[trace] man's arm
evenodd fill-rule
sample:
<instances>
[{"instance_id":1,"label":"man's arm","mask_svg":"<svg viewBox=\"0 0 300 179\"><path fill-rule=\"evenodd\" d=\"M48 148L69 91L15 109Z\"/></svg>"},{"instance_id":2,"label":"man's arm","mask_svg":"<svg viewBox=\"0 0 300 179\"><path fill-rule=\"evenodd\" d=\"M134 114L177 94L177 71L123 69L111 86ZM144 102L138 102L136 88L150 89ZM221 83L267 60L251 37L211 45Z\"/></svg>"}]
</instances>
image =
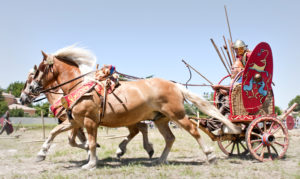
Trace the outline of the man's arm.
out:
<instances>
[{"instance_id":1,"label":"man's arm","mask_svg":"<svg viewBox=\"0 0 300 179\"><path fill-rule=\"evenodd\" d=\"M216 90L222 89L228 91L230 90L230 86L220 85L212 85L212 87L215 91Z\"/></svg>"}]
</instances>

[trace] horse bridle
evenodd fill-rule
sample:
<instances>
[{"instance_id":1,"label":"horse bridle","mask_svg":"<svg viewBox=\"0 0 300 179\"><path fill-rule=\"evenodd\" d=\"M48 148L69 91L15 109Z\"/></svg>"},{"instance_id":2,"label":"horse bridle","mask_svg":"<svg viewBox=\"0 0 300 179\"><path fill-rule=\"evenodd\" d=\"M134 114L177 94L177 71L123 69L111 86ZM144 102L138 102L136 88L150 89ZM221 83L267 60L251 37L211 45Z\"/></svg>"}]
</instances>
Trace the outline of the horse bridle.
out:
<instances>
[{"instance_id":1,"label":"horse bridle","mask_svg":"<svg viewBox=\"0 0 300 179\"><path fill-rule=\"evenodd\" d=\"M53 71L54 57L56 56L49 55L43 65L46 65L43 71L40 70L40 65L34 76L32 83L35 83L36 87L37 85L39 91L32 92L35 93L39 93L37 94L44 93L51 93L58 94L58 93L51 91L53 90L63 86L74 81L84 77L85 76L90 74L96 72L95 70L84 74L74 78L65 82L49 88L45 89L43 89L41 82L41 80L44 76L46 74L50 71L53 73L54 73ZM43 74L38 74L38 73L42 73ZM81 80L80 84L82 82ZM77 85L80 83L76 84ZM39 79L36 79L37 78Z\"/></svg>"}]
</instances>

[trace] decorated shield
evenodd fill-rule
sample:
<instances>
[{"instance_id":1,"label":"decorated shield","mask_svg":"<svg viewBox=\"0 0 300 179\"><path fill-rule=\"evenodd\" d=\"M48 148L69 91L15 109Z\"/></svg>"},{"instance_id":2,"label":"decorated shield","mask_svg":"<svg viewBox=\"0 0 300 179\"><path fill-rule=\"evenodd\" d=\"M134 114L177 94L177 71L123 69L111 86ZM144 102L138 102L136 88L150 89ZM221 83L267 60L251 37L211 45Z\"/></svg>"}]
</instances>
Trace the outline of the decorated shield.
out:
<instances>
[{"instance_id":1,"label":"decorated shield","mask_svg":"<svg viewBox=\"0 0 300 179\"><path fill-rule=\"evenodd\" d=\"M289 115L288 117L287 115L286 121L286 125L289 130L292 130L294 128L295 122L294 118L293 117Z\"/></svg>"},{"instance_id":2,"label":"decorated shield","mask_svg":"<svg viewBox=\"0 0 300 179\"><path fill-rule=\"evenodd\" d=\"M265 42L261 42L255 47L250 56L246 64L242 80L242 95L243 103L245 110L251 114L256 113L262 106L268 94L271 89L272 78L273 74L273 63L272 52L270 46Z\"/></svg>"}]
</instances>

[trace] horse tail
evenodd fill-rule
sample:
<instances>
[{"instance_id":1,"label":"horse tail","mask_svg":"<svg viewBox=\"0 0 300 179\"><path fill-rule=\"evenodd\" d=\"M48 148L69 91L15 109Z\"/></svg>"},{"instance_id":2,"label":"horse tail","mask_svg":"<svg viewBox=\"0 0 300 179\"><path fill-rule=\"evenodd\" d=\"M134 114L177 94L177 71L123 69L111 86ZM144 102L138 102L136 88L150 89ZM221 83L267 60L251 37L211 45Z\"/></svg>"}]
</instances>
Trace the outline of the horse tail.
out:
<instances>
[{"instance_id":1,"label":"horse tail","mask_svg":"<svg viewBox=\"0 0 300 179\"><path fill-rule=\"evenodd\" d=\"M230 128L233 131L231 132L237 134L241 133L241 129L237 126L235 125L224 116L223 116L217 108L207 101L198 96L185 88L184 86L177 83L175 84L182 93L185 99L186 99L192 102L199 110L208 115L219 120L220 121Z\"/></svg>"}]
</instances>

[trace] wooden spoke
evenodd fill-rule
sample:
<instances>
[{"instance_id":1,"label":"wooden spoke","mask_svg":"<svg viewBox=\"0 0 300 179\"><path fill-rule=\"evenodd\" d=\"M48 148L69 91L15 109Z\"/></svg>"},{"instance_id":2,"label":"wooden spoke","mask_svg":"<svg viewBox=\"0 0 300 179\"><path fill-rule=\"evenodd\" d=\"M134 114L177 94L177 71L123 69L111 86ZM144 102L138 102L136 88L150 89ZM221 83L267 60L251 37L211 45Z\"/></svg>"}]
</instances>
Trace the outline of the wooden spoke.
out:
<instances>
[{"instance_id":1,"label":"wooden spoke","mask_svg":"<svg viewBox=\"0 0 300 179\"><path fill-rule=\"evenodd\" d=\"M259 126L258 127L258 122L255 126L258 130L259 128L260 133L263 134L263 132Z\"/></svg>"},{"instance_id":2,"label":"wooden spoke","mask_svg":"<svg viewBox=\"0 0 300 179\"><path fill-rule=\"evenodd\" d=\"M255 139L257 140L251 140L250 144L251 143L252 144L256 142L261 142L263 140L259 139Z\"/></svg>"},{"instance_id":3,"label":"wooden spoke","mask_svg":"<svg viewBox=\"0 0 300 179\"><path fill-rule=\"evenodd\" d=\"M279 156L279 155L276 148L271 144L272 149L274 150L277 156Z\"/></svg>"},{"instance_id":4,"label":"wooden spoke","mask_svg":"<svg viewBox=\"0 0 300 179\"><path fill-rule=\"evenodd\" d=\"M225 148L226 149L234 142L232 141L228 144L227 145Z\"/></svg>"},{"instance_id":5,"label":"wooden spoke","mask_svg":"<svg viewBox=\"0 0 300 179\"><path fill-rule=\"evenodd\" d=\"M242 142L240 142L241 145L245 151L249 150L244 146Z\"/></svg>"},{"instance_id":6,"label":"wooden spoke","mask_svg":"<svg viewBox=\"0 0 300 179\"><path fill-rule=\"evenodd\" d=\"M264 146L262 149L260 156L260 157L263 161L264 157L264 151L266 147Z\"/></svg>"},{"instance_id":7,"label":"wooden spoke","mask_svg":"<svg viewBox=\"0 0 300 179\"><path fill-rule=\"evenodd\" d=\"M280 143L276 141L274 143L283 147L286 145Z\"/></svg>"},{"instance_id":8,"label":"wooden spoke","mask_svg":"<svg viewBox=\"0 0 300 179\"><path fill-rule=\"evenodd\" d=\"M252 131L251 134L252 135L256 136L261 138L262 136L261 135L256 133Z\"/></svg>"},{"instance_id":9,"label":"wooden spoke","mask_svg":"<svg viewBox=\"0 0 300 179\"><path fill-rule=\"evenodd\" d=\"M272 129L275 122L272 122L270 128L269 127L268 133L270 133Z\"/></svg>"},{"instance_id":10,"label":"wooden spoke","mask_svg":"<svg viewBox=\"0 0 300 179\"><path fill-rule=\"evenodd\" d=\"M264 132L267 132L266 121L263 121L264 127Z\"/></svg>"},{"instance_id":11,"label":"wooden spoke","mask_svg":"<svg viewBox=\"0 0 300 179\"><path fill-rule=\"evenodd\" d=\"M234 142L233 146L230 153L232 154L236 143Z\"/></svg>"},{"instance_id":12,"label":"wooden spoke","mask_svg":"<svg viewBox=\"0 0 300 179\"><path fill-rule=\"evenodd\" d=\"M269 155L269 157L272 161L273 159L271 151L270 146L267 146L268 151Z\"/></svg>"},{"instance_id":13,"label":"wooden spoke","mask_svg":"<svg viewBox=\"0 0 300 179\"><path fill-rule=\"evenodd\" d=\"M254 153L255 152L262 146L264 145L262 143L254 149Z\"/></svg>"},{"instance_id":14,"label":"wooden spoke","mask_svg":"<svg viewBox=\"0 0 300 179\"><path fill-rule=\"evenodd\" d=\"M273 135L280 130L278 129L281 129L281 126L279 126L275 129L276 130L270 133Z\"/></svg>"}]
</instances>

